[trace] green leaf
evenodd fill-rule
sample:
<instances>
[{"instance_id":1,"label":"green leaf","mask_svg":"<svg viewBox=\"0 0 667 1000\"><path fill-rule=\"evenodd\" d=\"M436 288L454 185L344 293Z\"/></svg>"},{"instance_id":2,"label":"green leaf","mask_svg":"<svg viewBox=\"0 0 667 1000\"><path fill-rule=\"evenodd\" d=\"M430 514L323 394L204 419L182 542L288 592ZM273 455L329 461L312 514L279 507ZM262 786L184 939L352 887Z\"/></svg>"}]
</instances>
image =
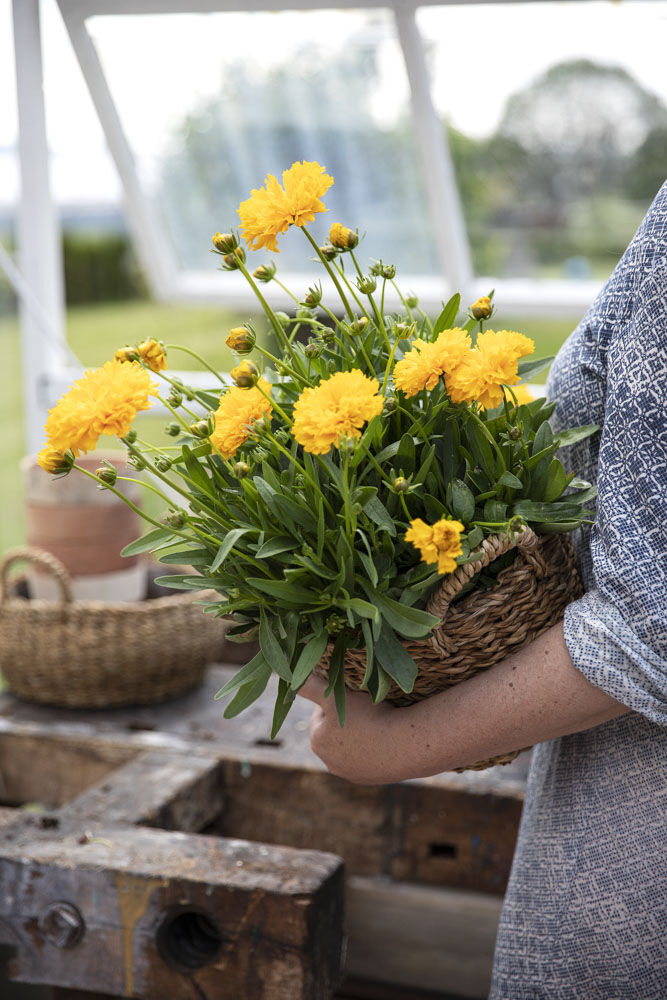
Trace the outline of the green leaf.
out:
<instances>
[{"instance_id":1,"label":"green leaf","mask_svg":"<svg viewBox=\"0 0 667 1000\"><path fill-rule=\"evenodd\" d=\"M446 501L453 516L462 522L467 523L474 517L475 502L474 495L464 482L458 479L453 479L447 487L446 494Z\"/></svg>"},{"instance_id":2,"label":"green leaf","mask_svg":"<svg viewBox=\"0 0 667 1000\"><path fill-rule=\"evenodd\" d=\"M522 517L526 520L532 522L545 522L550 523L560 521L566 521L585 516L588 512L582 510L578 503L569 503L565 502L554 504L531 501L518 501L511 509L513 515Z\"/></svg>"},{"instance_id":3,"label":"green leaf","mask_svg":"<svg viewBox=\"0 0 667 1000\"><path fill-rule=\"evenodd\" d=\"M235 528L228 532L223 541L211 565L211 572L215 572L222 564L240 537L254 529L250 528Z\"/></svg>"},{"instance_id":4,"label":"green leaf","mask_svg":"<svg viewBox=\"0 0 667 1000\"><path fill-rule=\"evenodd\" d=\"M418 671L417 665L405 648L396 637L392 628L384 621L379 639L375 642L375 655L387 674L394 679L401 689L407 693L412 691Z\"/></svg>"},{"instance_id":5,"label":"green leaf","mask_svg":"<svg viewBox=\"0 0 667 1000\"><path fill-rule=\"evenodd\" d=\"M271 675L271 669L266 663L263 670L258 672L253 678L239 688L235 696L232 700L226 707L223 713L223 718L228 719L235 717L247 708L259 698L263 693Z\"/></svg>"},{"instance_id":6,"label":"green leaf","mask_svg":"<svg viewBox=\"0 0 667 1000\"><path fill-rule=\"evenodd\" d=\"M156 528L143 535L139 538L125 546L121 551L120 556L127 557L153 550L162 543L174 540L174 533L166 528Z\"/></svg>"},{"instance_id":7,"label":"green leaf","mask_svg":"<svg viewBox=\"0 0 667 1000\"><path fill-rule=\"evenodd\" d=\"M275 703L271 731L271 740L276 737L291 707L296 696L287 683L281 679L278 685L278 691Z\"/></svg>"},{"instance_id":8,"label":"green leaf","mask_svg":"<svg viewBox=\"0 0 667 1000\"><path fill-rule=\"evenodd\" d=\"M495 523L504 522L507 518L507 505L494 499L490 499L485 502L484 509L484 521Z\"/></svg>"},{"instance_id":9,"label":"green leaf","mask_svg":"<svg viewBox=\"0 0 667 1000\"><path fill-rule=\"evenodd\" d=\"M319 634L312 637L304 646L296 662L292 676L291 687L294 691L300 688L324 654L326 649L329 637L327 632L324 631Z\"/></svg>"},{"instance_id":10,"label":"green leaf","mask_svg":"<svg viewBox=\"0 0 667 1000\"><path fill-rule=\"evenodd\" d=\"M436 320L433 329L433 338L435 339L443 330L450 329L454 326L459 311L461 298L460 294L456 293L449 300Z\"/></svg>"},{"instance_id":11,"label":"green leaf","mask_svg":"<svg viewBox=\"0 0 667 1000\"><path fill-rule=\"evenodd\" d=\"M498 481L498 485L508 487L514 489L523 489L523 484L519 478L509 471L505 470L500 477Z\"/></svg>"},{"instance_id":12,"label":"green leaf","mask_svg":"<svg viewBox=\"0 0 667 1000\"><path fill-rule=\"evenodd\" d=\"M366 651L366 666L364 675L359 689L367 689L371 675L373 671L374 661L374 643L372 630L368 621L362 618L361 625Z\"/></svg>"},{"instance_id":13,"label":"green leaf","mask_svg":"<svg viewBox=\"0 0 667 1000\"><path fill-rule=\"evenodd\" d=\"M441 620L425 611L405 606L383 594L374 591L369 587L365 587L370 600L376 604L383 617L396 632L408 638L421 638L429 634L432 630Z\"/></svg>"},{"instance_id":14,"label":"green leaf","mask_svg":"<svg viewBox=\"0 0 667 1000\"><path fill-rule=\"evenodd\" d=\"M199 548L195 549L184 549L174 548L163 553L162 548L158 557L158 562L170 565L201 566L209 566L211 561L211 555L207 550Z\"/></svg>"},{"instance_id":15,"label":"green leaf","mask_svg":"<svg viewBox=\"0 0 667 1000\"><path fill-rule=\"evenodd\" d=\"M376 497L368 501L364 508L364 514L380 528L393 537L396 535L396 526L394 521L388 513L385 507L379 499Z\"/></svg>"},{"instance_id":16,"label":"green leaf","mask_svg":"<svg viewBox=\"0 0 667 1000\"><path fill-rule=\"evenodd\" d=\"M408 476L413 474L415 467L416 451L413 437L409 434L404 434L401 438L396 456L396 461L403 474Z\"/></svg>"},{"instance_id":17,"label":"green leaf","mask_svg":"<svg viewBox=\"0 0 667 1000\"><path fill-rule=\"evenodd\" d=\"M531 455L534 458L538 453L551 446L554 441L554 435L549 423L546 419L541 424L537 430L532 444Z\"/></svg>"},{"instance_id":18,"label":"green leaf","mask_svg":"<svg viewBox=\"0 0 667 1000\"><path fill-rule=\"evenodd\" d=\"M210 480L208 475L201 464L187 445L182 445L182 454L188 475L192 481L202 492L211 497L215 497L215 491ZM206 446L206 453L210 452L210 448Z\"/></svg>"},{"instance_id":19,"label":"green leaf","mask_svg":"<svg viewBox=\"0 0 667 1000\"><path fill-rule=\"evenodd\" d=\"M248 577L245 582L251 587L287 603L299 607L305 604L309 606L318 603L317 595L311 590L287 582L254 577Z\"/></svg>"},{"instance_id":20,"label":"green leaf","mask_svg":"<svg viewBox=\"0 0 667 1000\"><path fill-rule=\"evenodd\" d=\"M270 622L263 608L260 612L259 640L262 653L273 671L277 673L283 680L290 684L292 679L292 675L287 657L271 628Z\"/></svg>"},{"instance_id":21,"label":"green leaf","mask_svg":"<svg viewBox=\"0 0 667 1000\"><path fill-rule=\"evenodd\" d=\"M556 435L556 439L560 447L565 447L585 439L592 435L599 430L599 425L595 424L590 424L564 430Z\"/></svg>"},{"instance_id":22,"label":"green leaf","mask_svg":"<svg viewBox=\"0 0 667 1000\"><path fill-rule=\"evenodd\" d=\"M547 470L546 483L543 498L545 502L551 502L560 497L567 485L568 476L562 464L559 460L554 458L551 462Z\"/></svg>"},{"instance_id":23,"label":"green leaf","mask_svg":"<svg viewBox=\"0 0 667 1000\"><path fill-rule=\"evenodd\" d=\"M370 619L376 621L380 621L380 613L375 605L360 598L355 597L342 602L341 606L345 608L349 608L362 618Z\"/></svg>"},{"instance_id":24,"label":"green leaf","mask_svg":"<svg viewBox=\"0 0 667 1000\"><path fill-rule=\"evenodd\" d=\"M255 554L257 559L267 559L287 551L297 548L300 542L292 536L280 535L272 538L262 544Z\"/></svg>"},{"instance_id":25,"label":"green leaf","mask_svg":"<svg viewBox=\"0 0 667 1000\"><path fill-rule=\"evenodd\" d=\"M219 581L212 581L209 577L179 574L157 577L154 582L159 585L173 589L188 590L199 590L204 589L208 586L219 585Z\"/></svg>"},{"instance_id":26,"label":"green leaf","mask_svg":"<svg viewBox=\"0 0 667 1000\"><path fill-rule=\"evenodd\" d=\"M239 687L248 683L261 673L265 671L267 667L266 661L263 654L260 650L255 656L238 671L214 696L214 700L219 700Z\"/></svg>"},{"instance_id":27,"label":"green leaf","mask_svg":"<svg viewBox=\"0 0 667 1000\"><path fill-rule=\"evenodd\" d=\"M487 476L492 483L495 479L496 473L494 456L489 442L484 432L475 419L469 419L466 424L465 430L467 439L472 453L476 462Z\"/></svg>"},{"instance_id":28,"label":"green leaf","mask_svg":"<svg viewBox=\"0 0 667 1000\"><path fill-rule=\"evenodd\" d=\"M548 367L554 359L553 355L545 358L519 361L518 366L518 374L524 382L529 381L531 377Z\"/></svg>"}]
</instances>

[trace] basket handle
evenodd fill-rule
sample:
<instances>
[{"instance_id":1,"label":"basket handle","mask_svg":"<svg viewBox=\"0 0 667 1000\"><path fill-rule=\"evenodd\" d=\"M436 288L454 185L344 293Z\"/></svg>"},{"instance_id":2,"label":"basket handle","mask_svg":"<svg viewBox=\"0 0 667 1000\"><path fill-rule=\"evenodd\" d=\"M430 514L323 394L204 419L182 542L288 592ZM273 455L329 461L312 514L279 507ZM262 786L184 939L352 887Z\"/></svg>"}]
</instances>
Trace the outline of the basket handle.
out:
<instances>
[{"instance_id":1,"label":"basket handle","mask_svg":"<svg viewBox=\"0 0 667 1000\"><path fill-rule=\"evenodd\" d=\"M4 602L9 592L9 570L12 564L19 561L27 561L36 563L47 569L56 579L60 587L62 603L69 603L73 602L72 582L68 572L59 560L49 552L29 546L21 546L9 550L4 556L0 565L0 603Z\"/></svg>"},{"instance_id":2,"label":"basket handle","mask_svg":"<svg viewBox=\"0 0 667 1000\"><path fill-rule=\"evenodd\" d=\"M516 546L522 556L531 566L537 578L543 577L547 571L546 565L538 550L538 537L530 527L524 526L521 530L501 535L492 535L483 540L480 546L482 554L478 561L460 566L445 577L438 588L431 596L427 605L428 612L439 617L444 622L450 603L476 573Z\"/></svg>"}]
</instances>

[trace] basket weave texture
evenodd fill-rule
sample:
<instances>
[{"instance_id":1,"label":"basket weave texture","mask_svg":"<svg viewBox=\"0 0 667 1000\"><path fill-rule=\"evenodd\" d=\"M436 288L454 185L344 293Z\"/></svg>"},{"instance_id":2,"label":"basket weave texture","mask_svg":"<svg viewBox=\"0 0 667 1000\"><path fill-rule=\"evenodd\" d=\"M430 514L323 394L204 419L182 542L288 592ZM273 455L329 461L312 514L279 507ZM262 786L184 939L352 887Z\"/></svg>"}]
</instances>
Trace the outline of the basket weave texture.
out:
<instances>
[{"instance_id":1,"label":"basket weave texture","mask_svg":"<svg viewBox=\"0 0 667 1000\"><path fill-rule=\"evenodd\" d=\"M393 682L386 699L397 706L411 704L461 682L488 668L532 641L562 618L566 606L582 595L583 589L572 544L566 535L554 534L539 536L529 527L520 532L487 538L481 543L482 555L478 561L460 567L443 579L428 601L427 610L442 620L427 640L401 640L419 668L412 692L406 693ZM471 578L514 546L517 550L513 564L500 572L493 588L475 590L452 603ZM359 690L366 670L366 649L348 649L344 665L346 686ZM522 750L516 750L457 770L480 769L511 762ZM315 671L326 677L331 646Z\"/></svg>"},{"instance_id":2,"label":"basket weave texture","mask_svg":"<svg viewBox=\"0 0 667 1000\"><path fill-rule=\"evenodd\" d=\"M182 694L201 682L206 665L220 659L224 637L230 623L206 614L192 602L215 593L202 591L125 604L73 599L69 575L60 562L47 552L27 546L8 551L0 567L0 668L13 694L30 701L71 708L105 708L133 704L156 703ZM20 559L37 563L55 576L61 588L61 601L29 600L11 597L8 568Z\"/></svg>"}]
</instances>

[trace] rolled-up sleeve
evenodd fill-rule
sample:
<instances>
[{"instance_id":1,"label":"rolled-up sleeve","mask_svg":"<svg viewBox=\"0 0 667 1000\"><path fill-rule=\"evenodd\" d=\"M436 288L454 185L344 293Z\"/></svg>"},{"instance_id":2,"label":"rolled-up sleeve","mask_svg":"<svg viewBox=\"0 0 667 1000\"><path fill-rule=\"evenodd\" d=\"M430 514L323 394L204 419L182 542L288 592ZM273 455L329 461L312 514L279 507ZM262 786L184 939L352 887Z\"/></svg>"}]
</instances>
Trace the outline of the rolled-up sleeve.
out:
<instances>
[{"instance_id":1,"label":"rolled-up sleeve","mask_svg":"<svg viewBox=\"0 0 667 1000\"><path fill-rule=\"evenodd\" d=\"M597 512L590 539L594 586L566 610L564 626L566 643L575 666L594 684L614 698L658 724L667 726L667 265L655 261L634 293L634 307L608 344L604 417L599 447Z\"/></svg>"}]
</instances>

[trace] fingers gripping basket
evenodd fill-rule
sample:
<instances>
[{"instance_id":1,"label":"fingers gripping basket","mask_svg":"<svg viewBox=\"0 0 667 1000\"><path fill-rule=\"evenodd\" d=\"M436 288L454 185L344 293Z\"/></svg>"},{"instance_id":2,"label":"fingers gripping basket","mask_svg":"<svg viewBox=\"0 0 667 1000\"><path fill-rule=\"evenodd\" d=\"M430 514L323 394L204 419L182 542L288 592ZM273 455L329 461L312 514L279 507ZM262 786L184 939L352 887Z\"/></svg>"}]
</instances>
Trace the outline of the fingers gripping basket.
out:
<instances>
[{"instance_id":1,"label":"fingers gripping basket","mask_svg":"<svg viewBox=\"0 0 667 1000\"><path fill-rule=\"evenodd\" d=\"M13 693L30 701L73 708L105 708L128 704L155 703L181 694L200 683L207 664L220 658L228 622L204 614L193 602L209 592L193 592L127 604L73 599L70 578L61 563L47 552L23 546L7 553L0 567L0 669ZM50 572L58 581L61 591L60 601L26 600L10 596L9 567L21 560L32 561Z\"/></svg>"},{"instance_id":2,"label":"fingers gripping basket","mask_svg":"<svg viewBox=\"0 0 667 1000\"><path fill-rule=\"evenodd\" d=\"M429 600L427 610L441 619L441 623L427 640L403 640L403 644L417 663L419 669L412 693L406 694L393 682L386 698L395 705L406 705L430 696L487 669L530 642L561 619L566 606L583 593L572 544L565 534L538 536L528 527L520 532L487 538L481 543L482 555L477 562L462 566L444 578ZM513 563L499 573L495 585L487 589L477 589L455 602L456 597L473 576L514 547L518 550ZM364 649L349 649L345 661L346 686L359 689L366 670L366 655ZM481 769L513 760L521 751L516 751L469 765L468 769ZM322 669L328 666L328 653L321 663Z\"/></svg>"}]
</instances>

